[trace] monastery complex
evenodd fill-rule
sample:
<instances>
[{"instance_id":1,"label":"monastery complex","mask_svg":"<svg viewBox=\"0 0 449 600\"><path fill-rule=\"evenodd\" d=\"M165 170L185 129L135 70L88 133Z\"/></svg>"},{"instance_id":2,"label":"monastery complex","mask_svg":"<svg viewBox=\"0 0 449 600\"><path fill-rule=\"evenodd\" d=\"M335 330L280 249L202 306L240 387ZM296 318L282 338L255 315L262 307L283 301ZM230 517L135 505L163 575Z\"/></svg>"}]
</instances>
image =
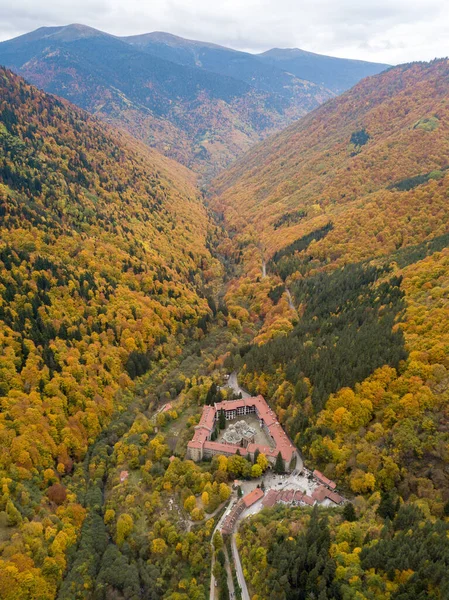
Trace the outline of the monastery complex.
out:
<instances>
[{"instance_id":1,"label":"monastery complex","mask_svg":"<svg viewBox=\"0 0 449 600\"><path fill-rule=\"evenodd\" d=\"M265 455L273 465L280 451L287 469L295 453L295 449L282 427L277 420L276 416L263 397L259 396L216 403L212 406L205 405L199 424L195 428L194 438L188 443L188 458L197 461L216 455L232 455L238 453L254 461L254 454L257 450ZM256 429L246 424L243 418L247 415L255 415L259 420L259 425L271 442L271 445L255 444ZM211 440L222 410L227 421L241 419L226 429L222 440L218 442Z\"/></svg>"}]
</instances>

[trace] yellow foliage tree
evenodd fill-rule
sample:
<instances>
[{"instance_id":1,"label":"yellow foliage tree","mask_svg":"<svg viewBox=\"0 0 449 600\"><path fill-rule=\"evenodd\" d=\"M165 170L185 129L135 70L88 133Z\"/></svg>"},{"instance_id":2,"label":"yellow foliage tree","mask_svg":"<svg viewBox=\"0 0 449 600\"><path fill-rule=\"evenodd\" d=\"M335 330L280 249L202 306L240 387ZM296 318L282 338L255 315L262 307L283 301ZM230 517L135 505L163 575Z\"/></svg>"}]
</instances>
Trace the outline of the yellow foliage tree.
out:
<instances>
[{"instance_id":1,"label":"yellow foliage tree","mask_svg":"<svg viewBox=\"0 0 449 600\"><path fill-rule=\"evenodd\" d=\"M133 529L134 523L132 518L128 513L123 513L117 518L116 533L116 541L118 545L122 545L124 541L129 535Z\"/></svg>"}]
</instances>

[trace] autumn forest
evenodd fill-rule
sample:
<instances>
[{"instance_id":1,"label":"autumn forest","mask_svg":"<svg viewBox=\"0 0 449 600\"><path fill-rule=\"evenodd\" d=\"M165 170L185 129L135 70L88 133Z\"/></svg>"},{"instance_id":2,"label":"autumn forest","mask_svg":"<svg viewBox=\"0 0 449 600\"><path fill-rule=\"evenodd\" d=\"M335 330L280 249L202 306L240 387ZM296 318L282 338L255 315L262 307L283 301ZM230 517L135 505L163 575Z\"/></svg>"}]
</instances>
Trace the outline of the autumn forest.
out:
<instances>
[{"instance_id":1,"label":"autumn forest","mask_svg":"<svg viewBox=\"0 0 449 600\"><path fill-rule=\"evenodd\" d=\"M196 173L175 160L176 152L152 148L130 127L116 129L66 100L42 91L9 69L0 67L0 598L6 600L225 600L234 581L236 598L246 598L232 559L235 540L250 600L443 600L449 597L449 120L449 65L446 59L391 68L363 80L339 96L323 92L324 105L310 100L309 113L256 145L205 184L212 158L198 160ZM282 464L282 456L271 466L264 454L205 457L197 462L188 459L187 448L205 406L241 396L241 390L263 395L306 465L336 482L346 501L340 506L294 507L277 503L241 520L233 538L219 534L218 523L249 481L264 489L265 478L297 468ZM214 440L226 426L223 418L213 433ZM240 392L226 382L235 374Z\"/></svg>"}]
</instances>

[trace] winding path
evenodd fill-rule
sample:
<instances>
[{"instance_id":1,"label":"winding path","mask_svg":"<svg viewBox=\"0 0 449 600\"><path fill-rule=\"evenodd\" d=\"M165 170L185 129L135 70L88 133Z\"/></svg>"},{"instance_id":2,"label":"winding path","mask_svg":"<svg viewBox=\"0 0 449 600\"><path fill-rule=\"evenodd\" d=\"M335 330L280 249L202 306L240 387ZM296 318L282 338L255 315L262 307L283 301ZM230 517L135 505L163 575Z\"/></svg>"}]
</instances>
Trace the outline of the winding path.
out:
<instances>
[{"instance_id":1,"label":"winding path","mask_svg":"<svg viewBox=\"0 0 449 600\"><path fill-rule=\"evenodd\" d=\"M234 562L236 569L237 577L241 590L242 600L250 600L250 596L247 587L243 572L239 554L236 542L236 535L234 532L231 537L231 541L232 551Z\"/></svg>"},{"instance_id":2,"label":"winding path","mask_svg":"<svg viewBox=\"0 0 449 600\"><path fill-rule=\"evenodd\" d=\"M210 543L211 545L211 557L212 555L211 564L211 570L210 593L210 600L215 600L215 578L213 574L214 561L215 559L214 552L213 539L216 531L220 529L222 523L225 517L228 513L229 508L233 503L234 499L235 499L233 495L231 495L228 502L226 509L221 517L217 523L212 534ZM228 573L228 582L229 580L229 571ZM232 582L232 575L231 580ZM229 582L228 585L229 588Z\"/></svg>"},{"instance_id":3,"label":"winding path","mask_svg":"<svg viewBox=\"0 0 449 600\"><path fill-rule=\"evenodd\" d=\"M244 398L250 398L251 396L249 393L239 386L237 378L237 374L234 370L234 372L230 374L226 387L228 387L233 390L236 394L241 394L243 399Z\"/></svg>"}]
</instances>

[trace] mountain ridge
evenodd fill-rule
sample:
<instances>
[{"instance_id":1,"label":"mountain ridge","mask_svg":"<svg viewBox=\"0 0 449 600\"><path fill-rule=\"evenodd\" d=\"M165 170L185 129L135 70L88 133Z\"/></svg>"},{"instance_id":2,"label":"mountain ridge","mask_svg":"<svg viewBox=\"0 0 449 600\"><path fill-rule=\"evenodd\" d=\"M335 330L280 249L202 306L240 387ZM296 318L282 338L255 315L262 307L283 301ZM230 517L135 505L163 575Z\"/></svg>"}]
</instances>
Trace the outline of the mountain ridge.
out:
<instances>
[{"instance_id":1,"label":"mountain ridge","mask_svg":"<svg viewBox=\"0 0 449 600\"><path fill-rule=\"evenodd\" d=\"M179 64L143 51L114 36L81 26L69 26L49 30L43 29L15 40L0 43L0 61L45 90L64 97L113 125L128 129L134 136L187 166L194 168L206 177L223 167L250 145L316 105L331 94L312 84L298 83L290 96L256 89L245 81L192 66Z\"/></svg>"},{"instance_id":2,"label":"mountain ridge","mask_svg":"<svg viewBox=\"0 0 449 600\"><path fill-rule=\"evenodd\" d=\"M0 43L0 62L47 91L66 98L114 126L126 128L133 136L196 171L203 180L208 180L256 142L279 130L334 95L332 91L262 61L250 54L206 43L188 40L163 33L119 37L79 24L45 28Z\"/></svg>"},{"instance_id":3,"label":"mountain ridge","mask_svg":"<svg viewBox=\"0 0 449 600\"><path fill-rule=\"evenodd\" d=\"M392 66L391 65L354 59L348 59L323 55L297 48L274 48L257 55L260 60L276 66L294 74L299 75L310 81L326 86L337 94L346 91L364 77L376 74Z\"/></svg>"}]
</instances>

